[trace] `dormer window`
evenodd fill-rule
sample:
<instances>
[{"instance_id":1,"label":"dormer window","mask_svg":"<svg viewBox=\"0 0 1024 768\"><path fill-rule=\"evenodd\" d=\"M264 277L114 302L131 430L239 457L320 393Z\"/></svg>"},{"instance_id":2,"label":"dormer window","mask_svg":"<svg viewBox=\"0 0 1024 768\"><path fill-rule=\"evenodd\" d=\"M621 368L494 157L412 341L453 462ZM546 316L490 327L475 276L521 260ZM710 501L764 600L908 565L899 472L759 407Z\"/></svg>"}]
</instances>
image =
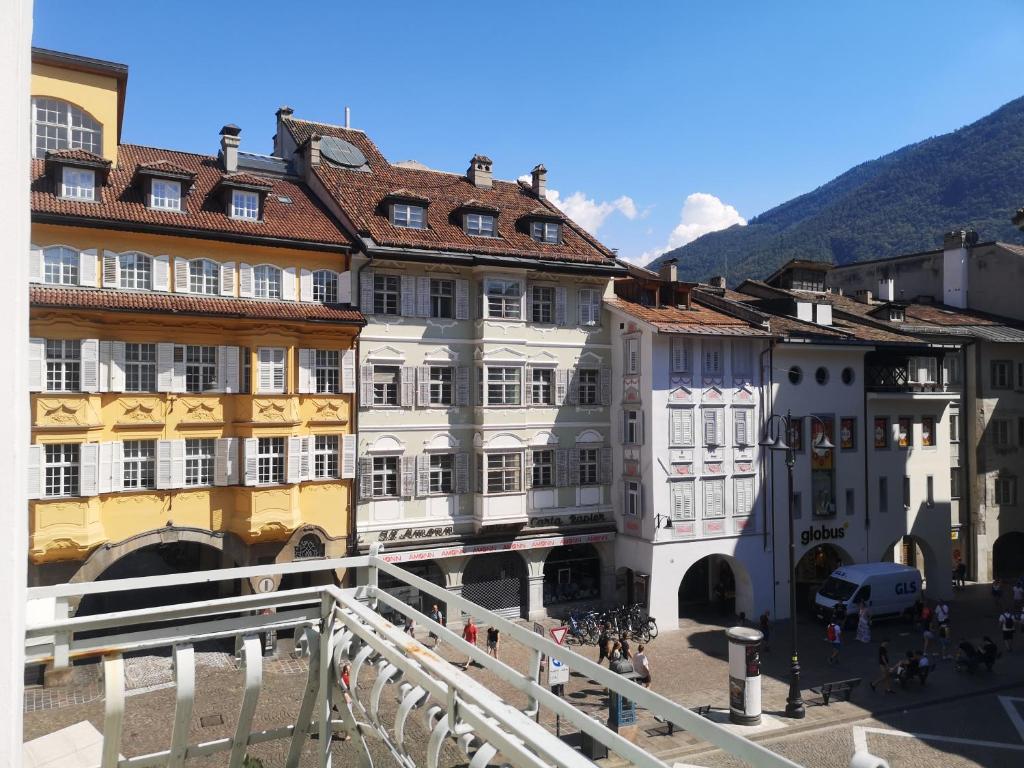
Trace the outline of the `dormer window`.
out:
<instances>
[{"instance_id":1,"label":"dormer window","mask_svg":"<svg viewBox=\"0 0 1024 768\"><path fill-rule=\"evenodd\" d=\"M903 322L905 319L905 314L904 309L900 308L893 307L889 309L889 321L894 322Z\"/></svg>"},{"instance_id":2,"label":"dormer window","mask_svg":"<svg viewBox=\"0 0 1024 768\"><path fill-rule=\"evenodd\" d=\"M464 228L467 235L481 237L496 237L496 229L495 216L492 214L480 213L466 213L464 217Z\"/></svg>"},{"instance_id":3,"label":"dormer window","mask_svg":"<svg viewBox=\"0 0 1024 768\"><path fill-rule=\"evenodd\" d=\"M531 238L537 242L542 243L557 244L561 242L561 224L557 222L535 221L531 223Z\"/></svg>"},{"instance_id":4,"label":"dormer window","mask_svg":"<svg viewBox=\"0 0 1024 768\"><path fill-rule=\"evenodd\" d=\"M423 206L405 203L393 203L391 210L391 221L396 227L416 229L425 229L425 209Z\"/></svg>"},{"instance_id":5,"label":"dormer window","mask_svg":"<svg viewBox=\"0 0 1024 768\"><path fill-rule=\"evenodd\" d=\"M66 166L62 168L61 191L61 196L65 198L91 201L95 200L95 171L87 169Z\"/></svg>"},{"instance_id":6,"label":"dormer window","mask_svg":"<svg viewBox=\"0 0 1024 768\"><path fill-rule=\"evenodd\" d=\"M231 214L232 218L256 221L259 220L259 196L256 192L236 189L232 190L231 201Z\"/></svg>"},{"instance_id":7,"label":"dormer window","mask_svg":"<svg viewBox=\"0 0 1024 768\"><path fill-rule=\"evenodd\" d=\"M150 207L154 209L176 211L181 211L181 182L172 180L154 178L151 183L150 200Z\"/></svg>"},{"instance_id":8,"label":"dormer window","mask_svg":"<svg viewBox=\"0 0 1024 768\"><path fill-rule=\"evenodd\" d=\"M37 97L32 100L34 152L34 156L39 159L44 159L48 151L67 149L82 149L97 155L102 153L102 126L86 112L73 104L55 98Z\"/></svg>"}]
</instances>

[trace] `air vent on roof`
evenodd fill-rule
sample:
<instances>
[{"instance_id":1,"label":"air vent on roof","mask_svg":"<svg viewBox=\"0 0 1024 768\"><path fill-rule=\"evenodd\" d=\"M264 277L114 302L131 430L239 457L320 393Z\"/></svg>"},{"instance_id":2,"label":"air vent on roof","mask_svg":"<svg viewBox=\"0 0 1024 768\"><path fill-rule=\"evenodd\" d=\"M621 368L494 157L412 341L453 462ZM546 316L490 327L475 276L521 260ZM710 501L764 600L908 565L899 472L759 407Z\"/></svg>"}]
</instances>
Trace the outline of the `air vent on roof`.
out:
<instances>
[{"instance_id":1,"label":"air vent on roof","mask_svg":"<svg viewBox=\"0 0 1024 768\"><path fill-rule=\"evenodd\" d=\"M291 197L282 195L277 195L277 200L284 204L290 204L293 202Z\"/></svg>"},{"instance_id":2,"label":"air vent on roof","mask_svg":"<svg viewBox=\"0 0 1024 768\"><path fill-rule=\"evenodd\" d=\"M336 165L351 168L359 168L366 165L366 158L359 149L344 140L334 137L325 136L321 138L320 147L321 155L328 160Z\"/></svg>"}]
</instances>

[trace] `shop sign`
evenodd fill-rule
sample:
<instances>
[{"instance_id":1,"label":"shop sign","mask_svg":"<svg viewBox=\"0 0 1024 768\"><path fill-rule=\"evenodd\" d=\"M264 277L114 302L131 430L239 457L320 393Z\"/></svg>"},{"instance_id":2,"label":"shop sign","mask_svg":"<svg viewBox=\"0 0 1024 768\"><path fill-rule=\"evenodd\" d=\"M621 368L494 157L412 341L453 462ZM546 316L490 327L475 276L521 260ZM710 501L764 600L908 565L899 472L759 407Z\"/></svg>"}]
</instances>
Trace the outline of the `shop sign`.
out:
<instances>
[{"instance_id":1,"label":"shop sign","mask_svg":"<svg viewBox=\"0 0 1024 768\"><path fill-rule=\"evenodd\" d=\"M603 513L581 513L583 514L557 515L553 515L541 517L534 517L529 520L528 526L532 528L545 527L557 527L565 525L583 525L603 522L607 519Z\"/></svg>"},{"instance_id":2,"label":"shop sign","mask_svg":"<svg viewBox=\"0 0 1024 768\"><path fill-rule=\"evenodd\" d=\"M378 541L384 542L403 541L412 539L435 538L441 538L454 535L454 525L443 526L415 528L394 529L381 531L378 537Z\"/></svg>"},{"instance_id":3,"label":"shop sign","mask_svg":"<svg viewBox=\"0 0 1024 768\"><path fill-rule=\"evenodd\" d=\"M612 532L570 536L553 536L536 539L530 539L489 544L459 545L409 552L382 553L381 558L387 562L394 563L418 561L470 555L552 548L560 546L568 546L580 544L593 544L611 541L615 538Z\"/></svg>"},{"instance_id":4,"label":"shop sign","mask_svg":"<svg viewBox=\"0 0 1024 768\"><path fill-rule=\"evenodd\" d=\"M835 527L824 525L813 527L801 532L800 537L801 544L805 546L814 543L825 541L843 539L845 535L849 523L845 523L841 526Z\"/></svg>"}]
</instances>

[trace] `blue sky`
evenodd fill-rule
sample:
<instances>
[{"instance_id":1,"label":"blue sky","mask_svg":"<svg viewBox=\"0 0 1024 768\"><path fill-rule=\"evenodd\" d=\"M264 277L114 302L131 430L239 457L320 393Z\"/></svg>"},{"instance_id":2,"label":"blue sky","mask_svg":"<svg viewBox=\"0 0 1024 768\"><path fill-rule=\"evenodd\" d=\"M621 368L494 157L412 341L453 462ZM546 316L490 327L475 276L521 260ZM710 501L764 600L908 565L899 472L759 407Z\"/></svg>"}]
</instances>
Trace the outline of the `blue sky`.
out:
<instances>
[{"instance_id":1,"label":"blue sky","mask_svg":"<svg viewBox=\"0 0 1024 768\"><path fill-rule=\"evenodd\" d=\"M549 168L549 184L566 210L628 258L644 258L710 229L748 218L830 180L853 165L974 121L1023 93L1024 57L1017 0L805 2L582 2L559 0L502 2L280 3L139 2L36 0L34 44L126 63L130 72L123 140L213 154L221 125L230 121L242 126L243 149L269 152L275 108L289 103L300 117L341 123L345 104L351 106L353 126L367 131L390 160L416 159L442 170L462 171L477 151L492 156L498 177L515 178L542 161Z\"/></svg>"}]
</instances>

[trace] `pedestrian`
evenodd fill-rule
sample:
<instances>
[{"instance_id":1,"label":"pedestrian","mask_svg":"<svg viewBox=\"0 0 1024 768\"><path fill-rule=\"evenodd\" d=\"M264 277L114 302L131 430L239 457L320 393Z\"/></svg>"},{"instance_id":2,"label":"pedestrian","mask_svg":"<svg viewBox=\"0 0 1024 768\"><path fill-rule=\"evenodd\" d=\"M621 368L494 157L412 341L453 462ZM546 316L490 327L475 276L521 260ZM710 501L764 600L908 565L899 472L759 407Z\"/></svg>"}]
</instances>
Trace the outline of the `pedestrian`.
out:
<instances>
[{"instance_id":1,"label":"pedestrian","mask_svg":"<svg viewBox=\"0 0 1024 768\"><path fill-rule=\"evenodd\" d=\"M1005 650L1009 653L1013 651L1013 645L1015 630L1015 618L1012 611L1007 609L999 616L999 621L1004 643Z\"/></svg>"},{"instance_id":2,"label":"pedestrian","mask_svg":"<svg viewBox=\"0 0 1024 768\"><path fill-rule=\"evenodd\" d=\"M917 652L915 654L916 668L919 679L923 686L930 671L931 662L927 655Z\"/></svg>"},{"instance_id":3,"label":"pedestrian","mask_svg":"<svg viewBox=\"0 0 1024 768\"><path fill-rule=\"evenodd\" d=\"M498 657L500 634L499 630L493 626L489 626L487 630L487 637L486 644L488 654L497 660Z\"/></svg>"},{"instance_id":4,"label":"pedestrian","mask_svg":"<svg viewBox=\"0 0 1024 768\"><path fill-rule=\"evenodd\" d=\"M922 653L926 655L928 654L932 642L935 638L934 621L929 621L924 627L922 631L922 641L923 639Z\"/></svg>"},{"instance_id":5,"label":"pedestrian","mask_svg":"<svg viewBox=\"0 0 1024 768\"><path fill-rule=\"evenodd\" d=\"M609 659L609 667L611 668L616 661L620 660L622 656L621 651L621 642L617 640L612 643L611 649L608 655Z\"/></svg>"},{"instance_id":6,"label":"pedestrian","mask_svg":"<svg viewBox=\"0 0 1024 768\"><path fill-rule=\"evenodd\" d=\"M620 638L620 651L623 658L630 660L632 656L629 640L627 636L623 635Z\"/></svg>"},{"instance_id":7,"label":"pedestrian","mask_svg":"<svg viewBox=\"0 0 1024 768\"><path fill-rule=\"evenodd\" d=\"M964 588L966 584L967 567L965 562L961 561L957 565L956 574L957 572L957 581L960 588Z\"/></svg>"},{"instance_id":8,"label":"pedestrian","mask_svg":"<svg viewBox=\"0 0 1024 768\"><path fill-rule=\"evenodd\" d=\"M651 684L651 673L649 661L645 651L645 644L638 644L637 652L632 659L633 670L639 675L638 682L647 689Z\"/></svg>"},{"instance_id":9,"label":"pedestrian","mask_svg":"<svg viewBox=\"0 0 1024 768\"><path fill-rule=\"evenodd\" d=\"M415 637L415 622L412 617L407 617L404 627L404 632L409 635Z\"/></svg>"},{"instance_id":10,"label":"pedestrian","mask_svg":"<svg viewBox=\"0 0 1024 768\"><path fill-rule=\"evenodd\" d=\"M1018 580L1012 587L1012 592L1015 611L1019 612L1024 605L1024 585Z\"/></svg>"},{"instance_id":11,"label":"pedestrian","mask_svg":"<svg viewBox=\"0 0 1024 768\"><path fill-rule=\"evenodd\" d=\"M478 631L476 626L472 617L469 617L464 627L462 635L463 640L476 648L477 643L477 635ZM472 656L469 655L463 668L468 669L472 661Z\"/></svg>"},{"instance_id":12,"label":"pedestrian","mask_svg":"<svg viewBox=\"0 0 1024 768\"><path fill-rule=\"evenodd\" d=\"M770 652L770 642L771 625L769 611L766 609L760 617L759 621L760 629L763 635L762 646L765 652Z\"/></svg>"},{"instance_id":13,"label":"pedestrian","mask_svg":"<svg viewBox=\"0 0 1024 768\"><path fill-rule=\"evenodd\" d=\"M598 640L599 656L598 663L600 663L609 657L611 641L610 635L607 623L603 623Z\"/></svg>"},{"instance_id":14,"label":"pedestrian","mask_svg":"<svg viewBox=\"0 0 1024 768\"><path fill-rule=\"evenodd\" d=\"M997 607L1001 607L1002 599L1002 582L999 578L993 580L991 587L991 594Z\"/></svg>"},{"instance_id":15,"label":"pedestrian","mask_svg":"<svg viewBox=\"0 0 1024 768\"><path fill-rule=\"evenodd\" d=\"M931 625L934 614L933 610L926 600L921 604L920 617L919 616L921 632L924 632Z\"/></svg>"},{"instance_id":16,"label":"pedestrian","mask_svg":"<svg viewBox=\"0 0 1024 768\"><path fill-rule=\"evenodd\" d=\"M842 628L840 624L834 620L826 627L826 637L831 646L831 653L828 659L828 664L838 664L840 659Z\"/></svg>"},{"instance_id":17,"label":"pedestrian","mask_svg":"<svg viewBox=\"0 0 1024 768\"><path fill-rule=\"evenodd\" d=\"M847 607L845 602L839 601L833 606L832 621L840 625L845 625L845 620L847 616Z\"/></svg>"},{"instance_id":18,"label":"pedestrian","mask_svg":"<svg viewBox=\"0 0 1024 768\"><path fill-rule=\"evenodd\" d=\"M437 604L433 604L429 617L433 621L442 626L445 626L445 619ZM439 637L432 629L429 633L428 638L434 640L434 645L432 646L436 649L439 644Z\"/></svg>"},{"instance_id":19,"label":"pedestrian","mask_svg":"<svg viewBox=\"0 0 1024 768\"><path fill-rule=\"evenodd\" d=\"M888 650L888 640L883 639L879 645L878 656L878 663L880 670L880 677L870 683L872 690L876 690L878 685L884 682L885 686L884 692L887 694L893 693L891 682L890 660Z\"/></svg>"},{"instance_id":20,"label":"pedestrian","mask_svg":"<svg viewBox=\"0 0 1024 768\"><path fill-rule=\"evenodd\" d=\"M858 620L856 632L856 639L861 642L867 644L871 642L871 633L870 629L871 619L869 610L865 602L861 602L858 613Z\"/></svg>"}]
</instances>

